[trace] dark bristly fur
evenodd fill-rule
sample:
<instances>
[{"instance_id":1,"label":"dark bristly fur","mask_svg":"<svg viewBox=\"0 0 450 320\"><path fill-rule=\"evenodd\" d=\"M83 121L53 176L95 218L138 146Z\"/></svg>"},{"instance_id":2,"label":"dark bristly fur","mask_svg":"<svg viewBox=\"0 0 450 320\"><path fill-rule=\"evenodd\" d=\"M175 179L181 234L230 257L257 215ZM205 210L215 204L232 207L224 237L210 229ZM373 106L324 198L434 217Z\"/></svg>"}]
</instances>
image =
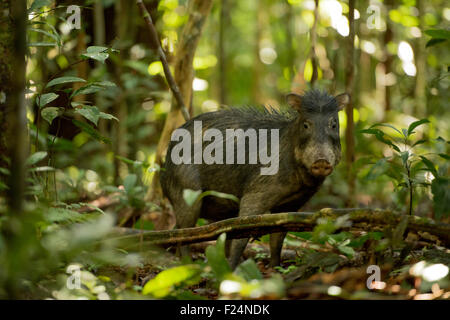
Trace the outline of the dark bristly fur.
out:
<instances>
[{"instance_id":1,"label":"dark bristly fur","mask_svg":"<svg viewBox=\"0 0 450 320\"><path fill-rule=\"evenodd\" d=\"M160 179L164 194L171 202L175 211L177 228L193 227L199 217L214 221L218 221L236 216L295 211L301 208L317 191L323 182L325 177L340 160L340 148L338 118L338 102L334 97L322 91L310 90L302 96L294 95L300 103L294 106L296 110L284 107L279 110L261 107L227 107L221 110L202 114L183 124L181 128L188 130L192 137L194 132L194 121L201 121L203 130L210 128L218 129L225 138L226 129L256 129L279 129L279 154L278 171L272 175L261 175L260 169L265 166L260 163L254 164L183 164L177 165L172 162L171 151L178 142L172 141L169 146L166 160L160 175ZM234 195L240 199L239 205L231 200L208 196L197 202L191 207L186 204L183 197L183 189L202 190L213 190ZM271 266L279 265L281 248L285 234L280 233L271 235ZM230 263L233 268L237 265L248 239L239 239L231 241ZM318 173L320 163L327 164L327 172ZM245 159L249 159L249 140L246 139ZM272 150L270 138L267 150ZM235 157L238 151L236 143L234 147ZM195 154L191 153L191 163ZM179 248L185 253L187 248ZM203 148L211 143L205 142Z\"/></svg>"}]
</instances>

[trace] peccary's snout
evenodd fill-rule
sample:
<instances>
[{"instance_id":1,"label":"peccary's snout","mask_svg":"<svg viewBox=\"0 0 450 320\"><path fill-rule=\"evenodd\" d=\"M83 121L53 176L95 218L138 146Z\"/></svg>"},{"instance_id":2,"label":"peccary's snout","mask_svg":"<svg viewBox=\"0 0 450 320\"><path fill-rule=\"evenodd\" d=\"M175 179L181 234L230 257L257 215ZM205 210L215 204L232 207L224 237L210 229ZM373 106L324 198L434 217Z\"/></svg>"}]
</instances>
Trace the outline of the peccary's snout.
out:
<instances>
[{"instance_id":1,"label":"peccary's snout","mask_svg":"<svg viewBox=\"0 0 450 320\"><path fill-rule=\"evenodd\" d=\"M332 166L327 160L323 159L319 159L313 163L310 170L311 170L312 175L319 177L325 177L329 175L333 171L333 167Z\"/></svg>"}]
</instances>

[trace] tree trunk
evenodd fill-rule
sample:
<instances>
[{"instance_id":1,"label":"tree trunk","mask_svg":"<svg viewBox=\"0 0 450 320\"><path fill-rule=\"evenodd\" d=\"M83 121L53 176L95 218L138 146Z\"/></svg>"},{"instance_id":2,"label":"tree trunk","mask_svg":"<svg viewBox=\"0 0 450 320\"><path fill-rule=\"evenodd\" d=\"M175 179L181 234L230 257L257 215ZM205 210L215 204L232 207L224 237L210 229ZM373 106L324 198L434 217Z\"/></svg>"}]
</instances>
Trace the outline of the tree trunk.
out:
<instances>
[{"instance_id":1,"label":"tree trunk","mask_svg":"<svg viewBox=\"0 0 450 320\"><path fill-rule=\"evenodd\" d=\"M264 24L264 9L265 0L258 0L257 3L255 23L255 38L254 49L253 72L252 70L253 76L251 88L251 94L252 100L256 103L264 104L264 98L262 97L261 84L261 79L262 77L261 72L264 66L260 58L260 45L262 37L262 31Z\"/></svg>"},{"instance_id":2,"label":"tree trunk","mask_svg":"<svg viewBox=\"0 0 450 320\"><path fill-rule=\"evenodd\" d=\"M426 56L424 51L425 49L425 38L422 34L421 37L417 38L416 41L415 59L416 67L416 79L414 95L415 99L414 98L415 103L414 106L413 115L420 118L426 116L427 116L426 88ZM418 14L419 24L419 28L423 33L424 29L424 14L425 16L424 0L417 0Z\"/></svg>"},{"instance_id":3,"label":"tree trunk","mask_svg":"<svg viewBox=\"0 0 450 320\"><path fill-rule=\"evenodd\" d=\"M25 61L26 49L26 30L27 16L26 0L0 1L0 25L2 32L0 38L0 81L1 85L0 94L0 167L9 167L10 172L7 184L9 188L7 192L8 206L13 213L21 214L23 209L25 182L25 169L24 164L28 148L26 120L25 93L25 71L26 65Z\"/></svg>"},{"instance_id":4,"label":"tree trunk","mask_svg":"<svg viewBox=\"0 0 450 320\"><path fill-rule=\"evenodd\" d=\"M126 0L118 0L115 5L115 24L116 34L119 40L118 46L120 50L119 57L115 63L115 67L114 74L116 82L119 85L120 93L117 99L117 103L114 105L115 115L121 121L117 122L114 122L114 129L115 145L113 146L114 154L123 157L127 157L127 129L126 125L128 113L125 94L125 90L123 87L121 78L122 74L122 67L123 63L126 59L126 53L127 51L125 47L126 39L130 30L130 16L132 16L131 8L134 4ZM118 159L114 157L114 180L117 185L121 182L120 172L122 166L127 167Z\"/></svg>"},{"instance_id":5,"label":"tree trunk","mask_svg":"<svg viewBox=\"0 0 450 320\"><path fill-rule=\"evenodd\" d=\"M219 31L219 45L218 49L219 65L219 105L227 105L227 85L226 62L227 60L225 44L226 43L225 39L226 29L229 21L228 16L228 0L221 0L220 12Z\"/></svg>"},{"instance_id":6,"label":"tree trunk","mask_svg":"<svg viewBox=\"0 0 450 320\"><path fill-rule=\"evenodd\" d=\"M316 29L319 17L319 0L315 0L314 18L314 22L312 27L310 31L311 47L310 57L312 66L312 74L310 82L311 83L311 87L315 87L314 86L315 83L318 78L318 61L316 53L317 33Z\"/></svg>"},{"instance_id":7,"label":"tree trunk","mask_svg":"<svg viewBox=\"0 0 450 320\"><path fill-rule=\"evenodd\" d=\"M104 7L102 1L96 1L94 4L93 20L94 28L94 46L105 46L105 24ZM101 91L95 95L95 105L101 110L107 112L104 108L104 97ZM100 132L103 136L108 136L106 125L106 121L100 118L98 127ZM102 68L102 63L98 61L95 62L96 68Z\"/></svg>"},{"instance_id":8,"label":"tree trunk","mask_svg":"<svg viewBox=\"0 0 450 320\"><path fill-rule=\"evenodd\" d=\"M185 25L177 47L174 67L175 73L175 81L178 86L185 105L189 106L191 114L192 112L190 105L192 94L192 84L194 76L193 64L193 60L195 53L202 31L205 22L211 10L212 4L212 0L193 0L189 2L189 16L187 24ZM157 148L155 160L155 164L161 165L170 140L170 137L174 129L178 127L185 121L180 110L177 106L175 99L172 99L172 104L171 109L166 119L165 123ZM162 200L162 193L159 181L159 175L156 171L152 181L152 187L148 196L149 200L158 201Z\"/></svg>"},{"instance_id":9,"label":"tree trunk","mask_svg":"<svg viewBox=\"0 0 450 320\"><path fill-rule=\"evenodd\" d=\"M347 206L352 206L354 201L355 181L355 175L353 169L353 165L355 158L354 124L353 113L353 103L354 99L353 95L354 65L354 40L355 36L354 19L354 8L355 0L349 0L349 13L348 17L349 23L349 35L347 39L346 56L348 60L347 61L345 83L346 92L350 95L350 101L346 106L345 110L347 118L347 124L345 133L345 137L346 147L345 145L346 155L347 179L349 189L348 192L349 196L347 200Z\"/></svg>"},{"instance_id":10,"label":"tree trunk","mask_svg":"<svg viewBox=\"0 0 450 320\"><path fill-rule=\"evenodd\" d=\"M388 48L388 44L393 40L393 34L391 26L388 17L386 20L386 30L384 34L383 40L384 54L385 58L384 65L384 73L385 77L384 82L384 96L385 114L385 118L387 114L391 109L391 95L390 84L386 83L388 76L391 72L391 67L393 58L391 54L389 53ZM393 2L392 0L386 0L385 2L386 12L389 12L392 6Z\"/></svg>"}]
</instances>

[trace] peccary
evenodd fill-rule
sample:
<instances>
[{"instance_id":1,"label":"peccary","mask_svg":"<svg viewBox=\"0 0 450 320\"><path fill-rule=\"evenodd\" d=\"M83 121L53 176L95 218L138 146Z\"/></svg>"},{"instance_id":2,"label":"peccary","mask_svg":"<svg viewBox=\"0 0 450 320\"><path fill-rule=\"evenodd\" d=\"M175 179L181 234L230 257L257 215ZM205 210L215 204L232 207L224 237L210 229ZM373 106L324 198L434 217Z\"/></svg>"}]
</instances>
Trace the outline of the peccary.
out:
<instances>
[{"instance_id":1,"label":"peccary","mask_svg":"<svg viewBox=\"0 0 450 320\"><path fill-rule=\"evenodd\" d=\"M165 196L170 200L176 215L176 228L194 227L199 217L212 221L217 221L238 216L297 211L316 193L326 177L340 161L341 151L339 132L338 112L349 102L349 94L342 94L334 97L323 91L311 90L302 95L291 93L287 95L288 110L278 111L271 109L250 107L230 108L202 114L187 122L174 132L160 177L162 188ZM240 199L240 203L219 197L207 196L190 207L183 198L183 189L202 190L212 190L234 195ZM271 266L279 265L281 249L286 233L273 233L270 239L271 256L270 261ZM229 262L233 270L237 265L249 239L236 239L231 242Z\"/></svg>"}]
</instances>

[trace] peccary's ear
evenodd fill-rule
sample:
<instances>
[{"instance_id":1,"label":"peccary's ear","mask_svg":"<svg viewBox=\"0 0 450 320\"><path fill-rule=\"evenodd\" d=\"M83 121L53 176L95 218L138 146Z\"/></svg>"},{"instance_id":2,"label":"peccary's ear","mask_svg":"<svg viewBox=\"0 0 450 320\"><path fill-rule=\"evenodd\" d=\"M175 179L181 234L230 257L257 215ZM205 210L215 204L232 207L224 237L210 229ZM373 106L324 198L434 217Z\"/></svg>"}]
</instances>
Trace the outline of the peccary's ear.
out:
<instances>
[{"instance_id":1,"label":"peccary's ear","mask_svg":"<svg viewBox=\"0 0 450 320\"><path fill-rule=\"evenodd\" d=\"M342 93L344 94L337 95L335 98L338 104L338 107L339 111L343 110L346 105L350 102L350 95L346 93Z\"/></svg>"},{"instance_id":2,"label":"peccary's ear","mask_svg":"<svg viewBox=\"0 0 450 320\"><path fill-rule=\"evenodd\" d=\"M300 111L302 102L302 96L295 93L290 93L286 95L286 100L289 105L290 106L294 109L298 111Z\"/></svg>"}]
</instances>

